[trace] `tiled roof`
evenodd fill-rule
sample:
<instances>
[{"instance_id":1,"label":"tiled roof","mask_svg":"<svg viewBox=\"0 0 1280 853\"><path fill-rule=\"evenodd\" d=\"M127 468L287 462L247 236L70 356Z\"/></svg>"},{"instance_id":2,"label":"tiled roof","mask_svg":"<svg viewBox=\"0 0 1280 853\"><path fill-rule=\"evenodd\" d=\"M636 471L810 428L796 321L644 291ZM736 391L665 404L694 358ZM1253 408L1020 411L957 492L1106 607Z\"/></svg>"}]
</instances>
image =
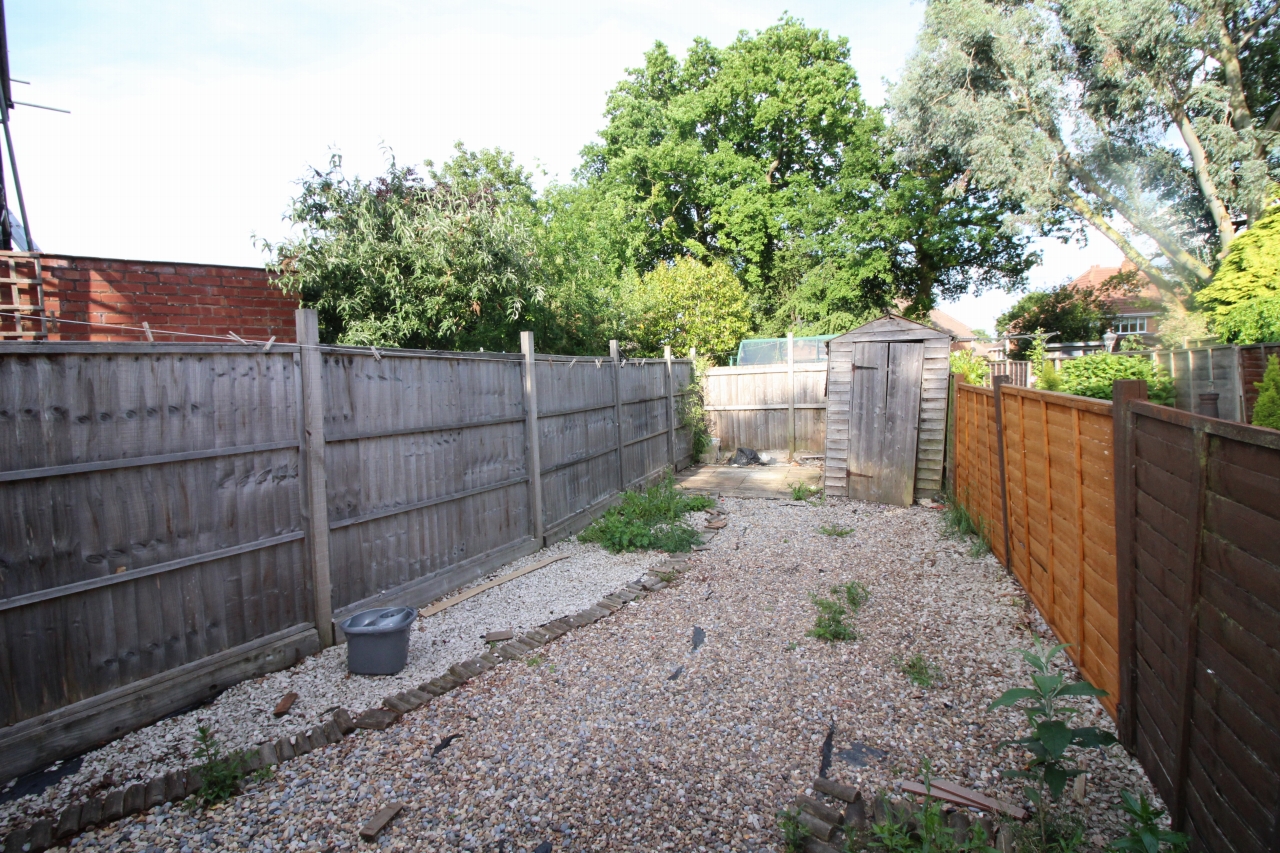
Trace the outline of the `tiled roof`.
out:
<instances>
[{"instance_id":1,"label":"tiled roof","mask_svg":"<svg viewBox=\"0 0 1280 853\"><path fill-rule=\"evenodd\" d=\"M1107 300L1113 312L1119 315L1139 313L1151 313L1160 309L1161 295L1157 287L1142 273L1138 271L1137 278L1138 288L1134 292L1117 294ZM1135 270L1134 265L1127 260L1119 267L1090 266L1089 270L1072 281L1069 287L1097 287L1119 273Z\"/></svg>"}]
</instances>

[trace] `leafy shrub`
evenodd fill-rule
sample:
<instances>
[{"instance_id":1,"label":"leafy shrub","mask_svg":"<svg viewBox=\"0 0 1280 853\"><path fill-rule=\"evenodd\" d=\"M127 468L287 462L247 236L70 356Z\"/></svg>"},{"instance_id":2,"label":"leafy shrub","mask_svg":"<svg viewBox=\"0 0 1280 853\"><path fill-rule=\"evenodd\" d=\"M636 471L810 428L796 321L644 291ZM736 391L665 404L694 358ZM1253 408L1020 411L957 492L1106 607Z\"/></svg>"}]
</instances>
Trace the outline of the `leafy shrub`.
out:
<instances>
[{"instance_id":1,"label":"leafy shrub","mask_svg":"<svg viewBox=\"0 0 1280 853\"><path fill-rule=\"evenodd\" d=\"M1165 370L1145 357L1100 353L1094 353L1065 362L1061 368L1062 392L1105 400L1111 400L1113 381L1121 379L1140 379L1148 382L1148 400L1163 405L1172 405L1175 398L1173 383Z\"/></svg>"},{"instance_id":2,"label":"leafy shrub","mask_svg":"<svg viewBox=\"0 0 1280 853\"><path fill-rule=\"evenodd\" d=\"M710 497L685 494L674 486L674 477L668 475L665 479L644 491L629 491L623 494L621 505L611 508L599 519L583 531L578 537L581 542L596 542L612 553L640 550L660 550L670 552L686 552L701 540L698 534L683 518L687 512L708 509L715 505Z\"/></svg>"},{"instance_id":3,"label":"leafy shrub","mask_svg":"<svg viewBox=\"0 0 1280 853\"><path fill-rule=\"evenodd\" d=\"M950 364L951 372L963 374L965 383L972 385L981 385L985 384L990 372L989 362L971 350L958 350L950 353Z\"/></svg>"},{"instance_id":4,"label":"leafy shrub","mask_svg":"<svg viewBox=\"0 0 1280 853\"><path fill-rule=\"evenodd\" d=\"M1095 727L1072 727L1067 724L1079 710L1061 703L1067 697L1100 697L1108 694L1086 681L1068 684L1063 673L1052 671L1053 659L1065 650L1068 644L1059 644L1046 650L1037 640L1033 650L1019 650L1020 656L1035 669L1030 687L1009 689L988 706L988 710L1004 707L1013 707L1023 712L1032 731L1029 736L1002 742L1001 746L1018 746L1033 756L1031 761L1023 763L1023 769L1002 771L1003 777L1023 779L1033 783L1024 787L1024 794L1037 807L1041 845L1049 844L1046 793L1053 800L1059 799L1068 781L1084 772L1069 762L1068 750L1107 747L1117 742L1113 735Z\"/></svg>"},{"instance_id":5,"label":"leafy shrub","mask_svg":"<svg viewBox=\"0 0 1280 853\"><path fill-rule=\"evenodd\" d=\"M1254 383L1260 394L1255 404L1252 420L1253 425L1267 427L1280 430L1280 356L1272 355L1268 359L1268 364L1261 383Z\"/></svg>"},{"instance_id":6,"label":"leafy shrub","mask_svg":"<svg viewBox=\"0 0 1280 853\"><path fill-rule=\"evenodd\" d=\"M1280 293L1245 301L1232 306L1215 318L1215 332L1226 342L1244 344L1275 342L1280 341Z\"/></svg>"}]
</instances>

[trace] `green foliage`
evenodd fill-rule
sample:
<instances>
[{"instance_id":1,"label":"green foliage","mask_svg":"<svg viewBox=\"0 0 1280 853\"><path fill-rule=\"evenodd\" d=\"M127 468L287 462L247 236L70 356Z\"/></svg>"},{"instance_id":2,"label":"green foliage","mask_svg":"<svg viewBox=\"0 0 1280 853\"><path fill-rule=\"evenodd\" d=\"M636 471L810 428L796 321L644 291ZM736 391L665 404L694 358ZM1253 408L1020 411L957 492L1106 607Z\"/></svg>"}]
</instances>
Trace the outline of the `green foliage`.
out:
<instances>
[{"instance_id":1,"label":"green foliage","mask_svg":"<svg viewBox=\"0 0 1280 853\"><path fill-rule=\"evenodd\" d=\"M1063 365L1061 371L1061 390L1066 393L1106 400L1111 400L1113 381L1120 379L1142 379L1148 383L1148 400L1163 405L1172 405L1175 398L1174 384L1164 368L1141 356L1129 356L1107 353L1094 353L1067 361Z\"/></svg>"},{"instance_id":2,"label":"green foliage","mask_svg":"<svg viewBox=\"0 0 1280 853\"><path fill-rule=\"evenodd\" d=\"M1254 405L1252 421L1253 425L1280 430L1280 356L1270 354L1262 381L1254 384L1260 393Z\"/></svg>"},{"instance_id":3,"label":"green foliage","mask_svg":"<svg viewBox=\"0 0 1280 853\"><path fill-rule=\"evenodd\" d=\"M944 526L944 535L955 538L974 537L981 539L984 535L980 519L975 519L964 505L954 494L948 493L943 514Z\"/></svg>"},{"instance_id":4,"label":"green foliage","mask_svg":"<svg viewBox=\"0 0 1280 853\"><path fill-rule=\"evenodd\" d=\"M944 810L943 803L931 794L931 766L926 758L923 770L923 781L926 792L924 804L917 809L913 804L907 807L911 810L903 814L893 807L886 808L886 821L870 826L871 839L868 846L894 853L996 853L982 826L975 820L962 838L957 838L955 829L949 825L948 815ZM851 853L863 849L854 834L847 836L846 849Z\"/></svg>"},{"instance_id":5,"label":"green foliage","mask_svg":"<svg viewBox=\"0 0 1280 853\"><path fill-rule=\"evenodd\" d=\"M1280 204L1273 204L1262 218L1232 241L1211 283L1196 294L1197 302L1222 317L1234 306L1261 298L1280 296Z\"/></svg>"},{"instance_id":6,"label":"green foliage","mask_svg":"<svg viewBox=\"0 0 1280 853\"><path fill-rule=\"evenodd\" d=\"M1280 295L1274 295L1241 302L1231 306L1215 318L1215 331L1225 341L1240 344L1265 343L1280 342Z\"/></svg>"},{"instance_id":7,"label":"green foliage","mask_svg":"<svg viewBox=\"0 0 1280 853\"><path fill-rule=\"evenodd\" d=\"M1189 839L1185 834L1164 829L1159 825L1165 811L1154 807L1141 793L1137 799L1128 791L1121 791L1121 808L1128 817L1125 834L1112 842L1107 849L1116 853L1159 853L1163 851L1178 853L1186 850Z\"/></svg>"},{"instance_id":8,"label":"green foliage","mask_svg":"<svg viewBox=\"0 0 1280 853\"><path fill-rule=\"evenodd\" d=\"M821 489L804 482L787 483L793 500L800 501L807 501L822 493Z\"/></svg>"},{"instance_id":9,"label":"green foliage","mask_svg":"<svg viewBox=\"0 0 1280 853\"><path fill-rule=\"evenodd\" d=\"M1135 334L1124 335L1118 346L1119 352L1134 352L1147 350L1148 348L1141 335Z\"/></svg>"},{"instance_id":10,"label":"green foliage","mask_svg":"<svg viewBox=\"0 0 1280 853\"><path fill-rule=\"evenodd\" d=\"M241 781L246 775L247 752L224 753L220 744L208 726L201 725L197 730L195 757L199 763L198 767L202 784L195 796L198 805L207 807L226 800L238 793Z\"/></svg>"},{"instance_id":11,"label":"green foliage","mask_svg":"<svg viewBox=\"0 0 1280 853\"><path fill-rule=\"evenodd\" d=\"M1054 364L1047 359L1046 339L1044 335L1044 330L1039 329L1035 332L1036 336L1032 341L1027 354L1030 365L1030 370L1035 380L1035 387L1041 390L1052 391L1062 391L1062 381L1058 371Z\"/></svg>"},{"instance_id":12,"label":"green foliage","mask_svg":"<svg viewBox=\"0 0 1280 853\"><path fill-rule=\"evenodd\" d=\"M934 664L929 662L921 653L917 653L905 660L898 656L893 657L893 662L902 674L906 675L911 683L920 687L931 687L941 675L940 669Z\"/></svg>"},{"instance_id":13,"label":"green foliage","mask_svg":"<svg viewBox=\"0 0 1280 853\"><path fill-rule=\"evenodd\" d=\"M1019 223L1064 237L1081 234L1089 224L1098 228L1161 289L1164 299L1184 303L1211 278L1217 258L1235 236L1233 217L1243 215L1252 226L1261 214L1268 184L1280 177L1280 138L1258 129L1275 114L1275 53L1279 23L1265 2L1134 3L1127 0L936 0L928 3L916 50L889 99L895 126L904 136L907 157L949 157L965 169L968 180L1019 206Z\"/></svg>"},{"instance_id":14,"label":"green foliage","mask_svg":"<svg viewBox=\"0 0 1280 853\"><path fill-rule=\"evenodd\" d=\"M971 350L958 350L950 353L950 372L963 374L965 383L972 385L985 385L990 372L989 361Z\"/></svg>"},{"instance_id":15,"label":"green foliage","mask_svg":"<svg viewBox=\"0 0 1280 853\"><path fill-rule=\"evenodd\" d=\"M607 510L605 514L582 532L578 537L581 542L596 542L612 553L641 550L660 550L670 552L687 552L701 540L697 531L682 519L686 513L711 508L715 503L710 497L687 494L676 488L673 476L668 477L644 491L626 491L621 504Z\"/></svg>"},{"instance_id":16,"label":"green foliage","mask_svg":"<svg viewBox=\"0 0 1280 853\"><path fill-rule=\"evenodd\" d=\"M832 586L831 593L844 596L845 603L850 613L857 613L861 607L870 597L870 593L865 585L857 581L853 581L842 585Z\"/></svg>"},{"instance_id":17,"label":"green foliage","mask_svg":"<svg viewBox=\"0 0 1280 853\"><path fill-rule=\"evenodd\" d=\"M1098 341L1114 320L1106 299L1123 288L1117 285L1110 285L1096 288L1071 286L1064 284L1049 290L1029 293L996 320L997 331L1007 335L1056 334L1057 342ZM1026 358L1034 341L1026 339L1010 340L1010 353L1013 358Z\"/></svg>"},{"instance_id":18,"label":"green foliage","mask_svg":"<svg viewBox=\"0 0 1280 853\"><path fill-rule=\"evenodd\" d=\"M1027 853L1083 853L1089 848L1085 841L1085 829L1083 821L1076 815L1060 811L1044 814L1043 831L1039 821L1028 823L1008 823L1004 825L1012 830L1014 849Z\"/></svg>"},{"instance_id":19,"label":"green foliage","mask_svg":"<svg viewBox=\"0 0 1280 853\"><path fill-rule=\"evenodd\" d=\"M984 328L975 328L971 330L974 337L977 342L986 343L992 342L992 336Z\"/></svg>"},{"instance_id":20,"label":"green foliage","mask_svg":"<svg viewBox=\"0 0 1280 853\"><path fill-rule=\"evenodd\" d=\"M653 270L640 277L633 276L625 283L622 296L625 334L635 346L634 355L660 357L665 344L677 351L686 352L692 347L709 357L736 351L740 340L751 333L751 314L746 292L731 268L721 260L706 264L687 256L680 256L671 261L660 262Z\"/></svg>"},{"instance_id":21,"label":"green foliage","mask_svg":"<svg viewBox=\"0 0 1280 853\"><path fill-rule=\"evenodd\" d=\"M530 657L525 661L528 666L533 667L537 667L541 665L544 659L541 655L535 655Z\"/></svg>"},{"instance_id":22,"label":"green foliage","mask_svg":"<svg viewBox=\"0 0 1280 853\"><path fill-rule=\"evenodd\" d=\"M1049 805L1045 798L1046 792L1053 801L1059 799L1068 781L1084 772L1070 764L1068 750L1104 748L1117 742L1113 735L1095 727L1071 727L1068 722L1080 711L1060 701L1071 697L1100 697L1108 694L1086 681L1067 684L1062 673L1052 671L1054 658L1066 649L1068 644L1059 644L1046 650L1037 639L1033 650L1019 650L1019 654L1035 671L1030 678L1032 686L1008 690L988 706L988 711L1003 707L1015 708L1023 713L1032 733L1022 738L1003 742L1002 746L1014 745L1032 754L1032 759L1019 770L1004 770L1005 778L1025 779L1034 784L1023 787L1027 798L1036 806L1040 819L1041 842L1048 843L1045 815Z\"/></svg>"},{"instance_id":23,"label":"green foliage","mask_svg":"<svg viewBox=\"0 0 1280 853\"><path fill-rule=\"evenodd\" d=\"M301 182L302 189L288 215L298 235L277 244L263 243L270 257L267 267L279 276L276 285L318 311L323 342L368 346L463 349L516 347L520 320L527 306L544 297L531 230L493 188L451 182L446 174L426 181L411 167L401 169L392 157L383 176L370 182L345 177L339 155L332 156L328 169Z\"/></svg>"},{"instance_id":24,"label":"green foliage","mask_svg":"<svg viewBox=\"0 0 1280 853\"><path fill-rule=\"evenodd\" d=\"M818 530L825 535L842 538L852 533L855 528L836 525L822 525Z\"/></svg>"},{"instance_id":25,"label":"green foliage","mask_svg":"<svg viewBox=\"0 0 1280 853\"><path fill-rule=\"evenodd\" d=\"M803 853L809 833L807 827L799 821L799 810L782 810L777 813L778 828L783 837L784 850L788 853Z\"/></svg>"},{"instance_id":26,"label":"green foliage","mask_svg":"<svg viewBox=\"0 0 1280 853\"><path fill-rule=\"evenodd\" d=\"M707 359L699 357L694 360L692 379L678 405L677 415L681 427L689 428L691 436L691 453L694 461L698 462L712 443L710 414L706 411L704 375L711 362Z\"/></svg>"},{"instance_id":27,"label":"green foliage","mask_svg":"<svg viewBox=\"0 0 1280 853\"><path fill-rule=\"evenodd\" d=\"M1206 312L1182 310L1177 306L1166 306L1166 310L1158 315L1158 336L1161 346L1168 349L1186 348L1192 341L1214 340L1214 334L1209 331L1210 316Z\"/></svg>"},{"instance_id":28,"label":"green foliage","mask_svg":"<svg viewBox=\"0 0 1280 853\"><path fill-rule=\"evenodd\" d=\"M856 581L831 587L830 591L836 598L830 599L814 595L810 596L812 602L818 611L814 626L806 635L828 642L839 642L857 639L856 631L843 620L856 613L869 597L870 593L864 585Z\"/></svg>"}]
</instances>

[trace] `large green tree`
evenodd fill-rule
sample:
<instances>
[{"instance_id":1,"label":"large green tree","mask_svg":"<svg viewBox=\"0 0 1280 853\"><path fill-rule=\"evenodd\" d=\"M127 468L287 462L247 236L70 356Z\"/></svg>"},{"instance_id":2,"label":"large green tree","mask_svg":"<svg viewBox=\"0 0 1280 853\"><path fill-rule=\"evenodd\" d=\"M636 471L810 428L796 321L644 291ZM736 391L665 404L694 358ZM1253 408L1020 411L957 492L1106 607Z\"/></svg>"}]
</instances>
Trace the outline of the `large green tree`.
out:
<instances>
[{"instance_id":1,"label":"large green tree","mask_svg":"<svg viewBox=\"0 0 1280 853\"><path fill-rule=\"evenodd\" d=\"M892 112L915 160L945 155L963 166L972 181L1017 205L1027 225L1066 236L1091 224L1113 241L1162 291L1173 310L1183 310L1195 291L1207 283L1242 222L1253 223L1261 212L1268 182L1280 175L1280 92L1277 88L1277 4L1269 0L929 0L925 25L901 83L891 93Z\"/></svg>"},{"instance_id":2,"label":"large green tree","mask_svg":"<svg viewBox=\"0 0 1280 853\"><path fill-rule=\"evenodd\" d=\"M610 96L602 142L585 150L587 183L628 226L627 253L642 270L683 255L727 261L747 286L757 330L776 333L788 327L842 331L904 299L912 313L925 314L940 297L954 296L978 282L1017 286L1035 258L1026 251L1026 238L1006 223L1007 208L992 192L966 188L954 163L941 158L910 172L895 164L895 141L880 113L863 102L845 41L786 17L776 25L753 34L743 33L724 49L697 39L682 62L659 42Z\"/></svg>"},{"instance_id":3,"label":"large green tree","mask_svg":"<svg viewBox=\"0 0 1280 853\"><path fill-rule=\"evenodd\" d=\"M1054 334L1057 342L1094 341L1101 338L1113 321L1113 315L1108 306L1107 296L1115 293L1118 288L1093 288L1064 285L1048 290L1028 293L997 319L996 328L1001 335L1019 336L1034 335L1041 332ZM1026 338L1016 338L1010 342L1010 353L1015 358L1026 358L1033 342Z\"/></svg>"},{"instance_id":4,"label":"large green tree","mask_svg":"<svg viewBox=\"0 0 1280 853\"><path fill-rule=\"evenodd\" d=\"M266 247L279 286L318 311L322 340L332 343L400 347L454 349L512 349L518 346L519 324L529 306L541 302L544 294L533 235L526 221L492 188L481 183L467 183L447 174L433 174L429 180L390 159L386 173L373 181L347 178L336 154L325 172L315 171L305 181L287 216L294 224L294 236Z\"/></svg>"}]
</instances>

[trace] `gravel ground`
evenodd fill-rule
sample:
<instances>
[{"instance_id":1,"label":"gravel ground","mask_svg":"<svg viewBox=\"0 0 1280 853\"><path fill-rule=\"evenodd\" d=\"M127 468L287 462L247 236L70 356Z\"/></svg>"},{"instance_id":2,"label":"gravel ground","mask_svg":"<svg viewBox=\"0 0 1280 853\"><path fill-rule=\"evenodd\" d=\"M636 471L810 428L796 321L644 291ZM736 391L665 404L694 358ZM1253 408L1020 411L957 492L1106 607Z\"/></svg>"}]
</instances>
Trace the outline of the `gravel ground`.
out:
<instances>
[{"instance_id":1,"label":"gravel ground","mask_svg":"<svg viewBox=\"0 0 1280 853\"><path fill-rule=\"evenodd\" d=\"M601 597L642 576L661 557L650 554L611 555L598 546L569 539L503 567L472 586L552 556L568 554L567 558L480 594L431 617L418 619L411 634L408 666L397 676L359 676L347 674L345 646L336 646L289 669L237 684L203 707L161 721L126 736L84 756L81 768L39 795L25 796L0 805L0 837L15 822L41 815L51 815L67 803L97 789L125 785L193 765L196 727L207 724L227 748L242 749L323 723L326 712L341 706L354 713L379 704L384 696L417 686L445 672L450 666L485 651L484 633L504 628L527 629L595 604ZM278 701L291 690L300 694L288 714L278 719L271 714Z\"/></svg>"},{"instance_id":2,"label":"gravel ground","mask_svg":"<svg viewBox=\"0 0 1280 853\"><path fill-rule=\"evenodd\" d=\"M997 743L1019 735L1020 714L984 711L991 698L1026 681L1030 670L1010 650L1028 646L1034 626L1018 584L991 558L971 559L966 543L942 538L940 512L832 501L820 507L773 501L726 499L729 523L673 586L547 645L529 659L495 667L381 732L364 732L290 762L231 802L207 813L166 806L79 837L75 850L150 851L350 849L530 851L546 840L557 850L773 851L781 848L774 815L809 785L820 765L824 738L834 725L832 778L871 791L915 774L927 758L938 775L1015 802L1023 799L997 773L1017 760ZM1085 818L1094 845L1113 837L1119 789L1152 792L1140 768L1118 748L1090 758L1085 801L1070 806ZM872 596L855 620L860 640L831 645L804 636L816 614L808 596L850 579L866 583ZM915 688L899 671L894 659L920 653L941 670L935 687ZM389 800L406 806L374 844L361 843L355 830ZM846 538L827 537L817 530L822 524L854 527ZM1109 727L1105 712L1090 700L1084 717ZM695 652L690 641L695 626L705 631L706 643Z\"/></svg>"}]
</instances>

